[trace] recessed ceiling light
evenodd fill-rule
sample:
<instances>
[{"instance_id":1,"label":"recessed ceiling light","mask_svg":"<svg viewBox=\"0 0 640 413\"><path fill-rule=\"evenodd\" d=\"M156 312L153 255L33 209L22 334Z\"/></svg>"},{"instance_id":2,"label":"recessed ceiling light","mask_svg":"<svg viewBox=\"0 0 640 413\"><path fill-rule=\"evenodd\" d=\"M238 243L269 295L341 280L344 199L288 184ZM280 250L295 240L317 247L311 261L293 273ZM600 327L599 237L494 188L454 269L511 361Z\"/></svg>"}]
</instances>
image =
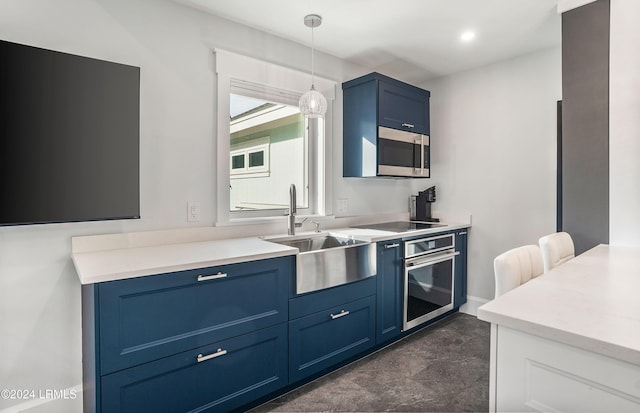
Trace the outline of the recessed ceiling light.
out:
<instances>
[{"instance_id":1,"label":"recessed ceiling light","mask_svg":"<svg viewBox=\"0 0 640 413\"><path fill-rule=\"evenodd\" d=\"M468 42L472 41L475 37L476 36L475 32L474 32L470 30L466 30L468 31L464 31L460 36L461 41L464 42Z\"/></svg>"}]
</instances>

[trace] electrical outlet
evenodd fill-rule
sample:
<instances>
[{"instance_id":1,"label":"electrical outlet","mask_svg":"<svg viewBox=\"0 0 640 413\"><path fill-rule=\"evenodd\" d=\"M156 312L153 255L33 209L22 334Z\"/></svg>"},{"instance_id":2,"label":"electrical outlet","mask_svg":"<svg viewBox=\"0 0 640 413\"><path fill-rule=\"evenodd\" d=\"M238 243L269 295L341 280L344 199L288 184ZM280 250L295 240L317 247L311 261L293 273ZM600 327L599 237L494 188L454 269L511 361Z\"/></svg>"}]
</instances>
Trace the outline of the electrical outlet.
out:
<instances>
[{"instance_id":1,"label":"electrical outlet","mask_svg":"<svg viewBox=\"0 0 640 413\"><path fill-rule=\"evenodd\" d=\"M200 203L198 202L193 202L189 201L188 203L187 201L187 221L190 222L198 222L200 219Z\"/></svg>"},{"instance_id":2,"label":"electrical outlet","mask_svg":"<svg viewBox=\"0 0 640 413\"><path fill-rule=\"evenodd\" d=\"M348 199L338 199L337 202L337 213L340 214L344 214L348 212Z\"/></svg>"}]
</instances>

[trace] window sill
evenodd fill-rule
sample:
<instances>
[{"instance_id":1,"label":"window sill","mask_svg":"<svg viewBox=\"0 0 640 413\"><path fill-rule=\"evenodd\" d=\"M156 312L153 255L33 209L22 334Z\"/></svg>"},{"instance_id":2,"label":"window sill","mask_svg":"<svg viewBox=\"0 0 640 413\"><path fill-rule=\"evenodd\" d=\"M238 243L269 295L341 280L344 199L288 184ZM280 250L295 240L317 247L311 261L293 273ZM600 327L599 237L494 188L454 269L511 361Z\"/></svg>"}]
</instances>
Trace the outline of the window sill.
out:
<instances>
[{"instance_id":1,"label":"window sill","mask_svg":"<svg viewBox=\"0 0 640 413\"><path fill-rule=\"evenodd\" d=\"M288 218L287 214L282 216L263 217L247 218L240 218L232 219L226 222L216 222L213 226L219 227L253 225L268 224L281 223L281 222L285 223ZM316 220L323 222L335 219L335 216L331 215L296 215L297 221L304 220L308 221L312 220Z\"/></svg>"}]
</instances>

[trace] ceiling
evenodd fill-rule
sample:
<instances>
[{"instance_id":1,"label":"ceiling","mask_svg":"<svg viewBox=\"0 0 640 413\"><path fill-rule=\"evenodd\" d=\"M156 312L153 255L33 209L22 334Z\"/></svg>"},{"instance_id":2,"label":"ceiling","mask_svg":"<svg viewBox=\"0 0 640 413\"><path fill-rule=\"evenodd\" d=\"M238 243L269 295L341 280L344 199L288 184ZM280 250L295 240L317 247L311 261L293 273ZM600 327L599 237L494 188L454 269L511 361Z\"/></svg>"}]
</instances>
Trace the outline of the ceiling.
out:
<instances>
[{"instance_id":1,"label":"ceiling","mask_svg":"<svg viewBox=\"0 0 640 413\"><path fill-rule=\"evenodd\" d=\"M316 49L356 64L409 81L419 82L432 77L455 73L542 49L560 45L560 18L556 9L556 0L307 0L176 0L181 3L242 24L309 46L311 45L311 29L303 25L304 16L312 13L322 15L322 25L314 30ZM464 30L473 30L477 36L466 44L459 39Z\"/></svg>"}]
</instances>

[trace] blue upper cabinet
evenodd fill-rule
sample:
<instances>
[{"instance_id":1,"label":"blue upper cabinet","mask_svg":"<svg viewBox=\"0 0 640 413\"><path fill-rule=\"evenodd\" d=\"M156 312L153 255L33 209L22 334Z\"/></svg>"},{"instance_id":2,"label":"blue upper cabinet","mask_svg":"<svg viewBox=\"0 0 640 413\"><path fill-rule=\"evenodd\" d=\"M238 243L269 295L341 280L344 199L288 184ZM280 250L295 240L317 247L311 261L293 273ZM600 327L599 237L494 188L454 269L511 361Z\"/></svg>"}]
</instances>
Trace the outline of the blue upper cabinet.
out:
<instances>
[{"instance_id":1,"label":"blue upper cabinet","mask_svg":"<svg viewBox=\"0 0 640 413\"><path fill-rule=\"evenodd\" d=\"M378 80L378 124L389 128L414 132L420 134L429 135L429 106L430 92L389 78Z\"/></svg>"},{"instance_id":2,"label":"blue upper cabinet","mask_svg":"<svg viewBox=\"0 0 640 413\"><path fill-rule=\"evenodd\" d=\"M430 92L377 73L372 73L362 77L343 83L343 177L366 177L385 176L408 177L429 177L430 137L429 108Z\"/></svg>"}]
</instances>

